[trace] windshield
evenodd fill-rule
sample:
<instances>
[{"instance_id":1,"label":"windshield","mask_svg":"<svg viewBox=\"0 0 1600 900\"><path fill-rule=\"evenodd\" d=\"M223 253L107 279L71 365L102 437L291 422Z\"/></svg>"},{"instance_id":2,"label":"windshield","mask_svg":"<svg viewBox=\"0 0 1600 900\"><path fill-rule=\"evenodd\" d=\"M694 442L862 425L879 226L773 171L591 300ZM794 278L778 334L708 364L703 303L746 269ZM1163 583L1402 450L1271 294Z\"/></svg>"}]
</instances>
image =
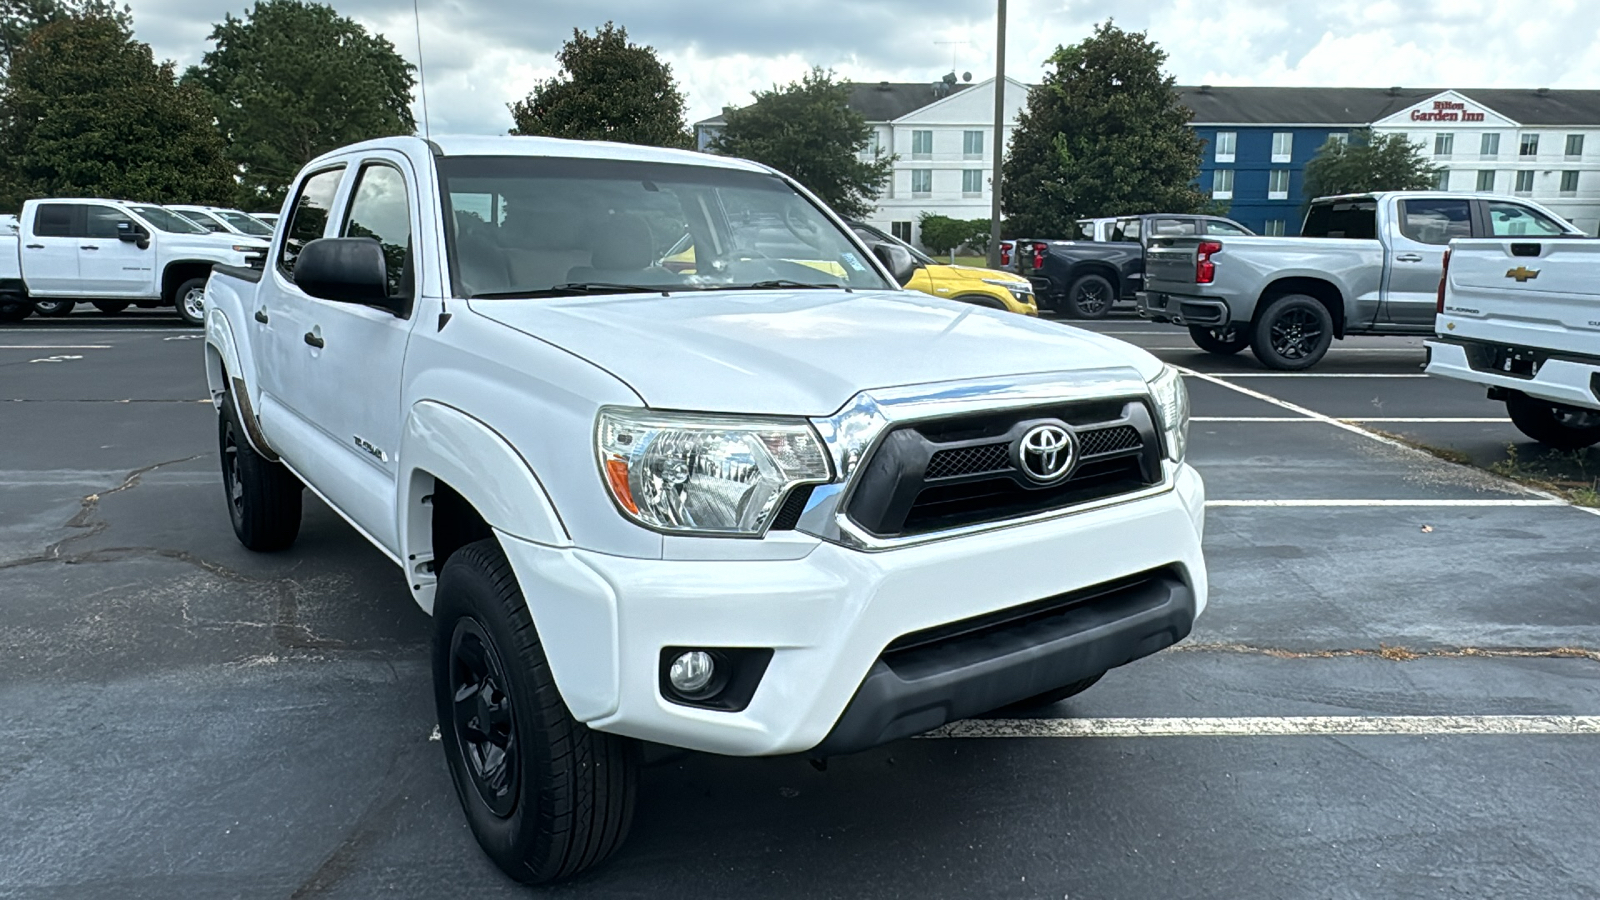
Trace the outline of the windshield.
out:
<instances>
[{"instance_id":1,"label":"windshield","mask_svg":"<svg viewBox=\"0 0 1600 900\"><path fill-rule=\"evenodd\" d=\"M255 236L270 237L273 233L273 229L255 218L242 212L234 210L215 210L212 214L216 217L221 219L242 233Z\"/></svg>"},{"instance_id":2,"label":"windshield","mask_svg":"<svg viewBox=\"0 0 1600 900\"><path fill-rule=\"evenodd\" d=\"M208 234L207 230L186 218L171 211L157 206L136 205L129 207L156 228L164 232L182 234Z\"/></svg>"},{"instance_id":3,"label":"windshield","mask_svg":"<svg viewBox=\"0 0 1600 900\"><path fill-rule=\"evenodd\" d=\"M723 290L741 288L838 287L892 289L853 242L816 207L774 175L715 167L630 161L532 157L449 157L439 160L453 288L464 297L555 296L621 290Z\"/></svg>"}]
</instances>

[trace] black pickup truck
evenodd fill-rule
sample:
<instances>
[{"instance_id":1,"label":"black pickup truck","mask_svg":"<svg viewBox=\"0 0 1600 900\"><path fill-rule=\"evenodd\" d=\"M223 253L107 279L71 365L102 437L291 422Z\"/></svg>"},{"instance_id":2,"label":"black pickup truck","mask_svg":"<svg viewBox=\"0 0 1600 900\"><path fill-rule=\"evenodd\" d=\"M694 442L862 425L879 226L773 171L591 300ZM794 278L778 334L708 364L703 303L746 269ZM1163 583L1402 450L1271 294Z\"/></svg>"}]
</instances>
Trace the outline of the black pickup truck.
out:
<instances>
[{"instance_id":1,"label":"black pickup truck","mask_svg":"<svg viewBox=\"0 0 1600 900\"><path fill-rule=\"evenodd\" d=\"M1092 319L1104 318L1118 300L1132 302L1143 284L1145 249L1153 238L1173 236L1215 235L1234 236L1254 234L1241 224L1222 217L1186 214L1148 214L1119 218L1107 241L1094 241L1092 227L1074 240L1018 239L1009 248L1009 268L1032 281L1039 306L1073 318Z\"/></svg>"}]
</instances>

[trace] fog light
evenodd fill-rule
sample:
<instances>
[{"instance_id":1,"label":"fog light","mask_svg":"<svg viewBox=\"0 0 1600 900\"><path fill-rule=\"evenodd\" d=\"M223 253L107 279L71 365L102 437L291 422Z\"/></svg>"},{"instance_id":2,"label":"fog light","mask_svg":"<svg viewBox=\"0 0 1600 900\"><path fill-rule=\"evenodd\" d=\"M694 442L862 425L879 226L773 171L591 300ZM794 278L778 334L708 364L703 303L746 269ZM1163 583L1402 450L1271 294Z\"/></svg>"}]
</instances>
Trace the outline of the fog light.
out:
<instances>
[{"instance_id":1,"label":"fog light","mask_svg":"<svg viewBox=\"0 0 1600 900\"><path fill-rule=\"evenodd\" d=\"M715 675L715 663L710 653L700 650L690 650L679 655L672 661L668 675L669 682L673 689L685 695L693 695L705 690L712 682Z\"/></svg>"}]
</instances>

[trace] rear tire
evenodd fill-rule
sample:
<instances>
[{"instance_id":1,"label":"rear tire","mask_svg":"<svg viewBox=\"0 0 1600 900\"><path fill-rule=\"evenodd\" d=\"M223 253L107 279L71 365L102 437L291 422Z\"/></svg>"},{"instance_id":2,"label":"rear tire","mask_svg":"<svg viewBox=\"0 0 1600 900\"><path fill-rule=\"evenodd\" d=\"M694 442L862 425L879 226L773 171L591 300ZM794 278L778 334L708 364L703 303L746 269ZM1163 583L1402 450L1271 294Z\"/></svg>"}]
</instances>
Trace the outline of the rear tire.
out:
<instances>
[{"instance_id":1,"label":"rear tire","mask_svg":"<svg viewBox=\"0 0 1600 900\"><path fill-rule=\"evenodd\" d=\"M1324 357L1333 340L1333 319L1327 308L1315 298L1301 294L1289 294L1274 299L1260 312L1252 329L1252 352L1262 364L1271 369L1293 371L1309 369Z\"/></svg>"},{"instance_id":2,"label":"rear tire","mask_svg":"<svg viewBox=\"0 0 1600 900\"><path fill-rule=\"evenodd\" d=\"M1600 413L1543 401L1519 392L1509 394L1506 400L1507 411L1515 426L1527 437L1553 448L1567 451L1583 449L1600 443Z\"/></svg>"},{"instance_id":3,"label":"rear tire","mask_svg":"<svg viewBox=\"0 0 1600 900\"><path fill-rule=\"evenodd\" d=\"M124 301L94 301L93 304L100 312L107 314L117 314L122 312L128 308L131 303Z\"/></svg>"},{"instance_id":4,"label":"rear tire","mask_svg":"<svg viewBox=\"0 0 1600 900\"><path fill-rule=\"evenodd\" d=\"M238 421L231 396L224 394L219 422L219 446L224 483L233 528L240 543L252 551L272 552L289 548L297 537L302 515L303 485L286 467L263 457L250 446Z\"/></svg>"},{"instance_id":5,"label":"rear tire","mask_svg":"<svg viewBox=\"0 0 1600 900\"><path fill-rule=\"evenodd\" d=\"M470 543L447 558L436 588L433 662L436 708L447 761L467 821L486 854L512 878L531 885L572 877L604 861L621 845L630 827L637 787L638 745L632 740L592 730L572 718L557 689L526 602L510 566L494 538Z\"/></svg>"},{"instance_id":6,"label":"rear tire","mask_svg":"<svg viewBox=\"0 0 1600 900\"><path fill-rule=\"evenodd\" d=\"M1251 337L1248 327L1235 324L1221 328L1209 328L1198 326L1189 326L1189 332L1194 343L1202 350L1208 353L1220 356L1232 356L1251 344Z\"/></svg>"},{"instance_id":7,"label":"rear tire","mask_svg":"<svg viewBox=\"0 0 1600 900\"><path fill-rule=\"evenodd\" d=\"M34 312L33 306L26 302L0 304L0 322L19 322L25 319Z\"/></svg>"},{"instance_id":8,"label":"rear tire","mask_svg":"<svg viewBox=\"0 0 1600 900\"><path fill-rule=\"evenodd\" d=\"M204 291L208 278L192 278L182 283L173 296L173 303L180 317L187 324L194 326L203 325L205 316L204 305Z\"/></svg>"},{"instance_id":9,"label":"rear tire","mask_svg":"<svg viewBox=\"0 0 1600 900\"><path fill-rule=\"evenodd\" d=\"M1110 281L1099 275L1091 274L1080 277L1068 288L1065 298L1066 311L1071 317L1081 319L1102 319L1108 315L1116 299L1115 289Z\"/></svg>"},{"instance_id":10,"label":"rear tire","mask_svg":"<svg viewBox=\"0 0 1600 900\"><path fill-rule=\"evenodd\" d=\"M69 315L75 307L77 301L69 300L37 300L33 302L33 311L43 317L57 318Z\"/></svg>"}]
</instances>

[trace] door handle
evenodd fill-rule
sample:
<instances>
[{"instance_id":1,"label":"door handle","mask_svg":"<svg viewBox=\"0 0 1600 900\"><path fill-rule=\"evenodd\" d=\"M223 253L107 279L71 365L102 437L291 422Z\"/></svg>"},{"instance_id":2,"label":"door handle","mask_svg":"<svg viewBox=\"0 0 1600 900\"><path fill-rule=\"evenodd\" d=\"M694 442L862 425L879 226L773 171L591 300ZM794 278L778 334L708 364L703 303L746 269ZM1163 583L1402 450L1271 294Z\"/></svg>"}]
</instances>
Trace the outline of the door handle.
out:
<instances>
[{"instance_id":1,"label":"door handle","mask_svg":"<svg viewBox=\"0 0 1600 900\"><path fill-rule=\"evenodd\" d=\"M27 244L25 249L45 249L45 245L33 244Z\"/></svg>"},{"instance_id":2,"label":"door handle","mask_svg":"<svg viewBox=\"0 0 1600 900\"><path fill-rule=\"evenodd\" d=\"M304 336L305 343L313 347L321 349L325 346L325 340L321 337L311 332L307 332Z\"/></svg>"},{"instance_id":3,"label":"door handle","mask_svg":"<svg viewBox=\"0 0 1600 900\"><path fill-rule=\"evenodd\" d=\"M269 321L269 315L263 310L258 310L254 312L254 317L256 321L263 324L267 324Z\"/></svg>"},{"instance_id":4,"label":"door handle","mask_svg":"<svg viewBox=\"0 0 1600 900\"><path fill-rule=\"evenodd\" d=\"M1413 253L1406 253L1395 256L1395 260L1399 262L1422 262L1424 258L1422 255Z\"/></svg>"},{"instance_id":5,"label":"door handle","mask_svg":"<svg viewBox=\"0 0 1600 900\"><path fill-rule=\"evenodd\" d=\"M92 251L96 251L99 249L98 245L81 245L79 250Z\"/></svg>"}]
</instances>

